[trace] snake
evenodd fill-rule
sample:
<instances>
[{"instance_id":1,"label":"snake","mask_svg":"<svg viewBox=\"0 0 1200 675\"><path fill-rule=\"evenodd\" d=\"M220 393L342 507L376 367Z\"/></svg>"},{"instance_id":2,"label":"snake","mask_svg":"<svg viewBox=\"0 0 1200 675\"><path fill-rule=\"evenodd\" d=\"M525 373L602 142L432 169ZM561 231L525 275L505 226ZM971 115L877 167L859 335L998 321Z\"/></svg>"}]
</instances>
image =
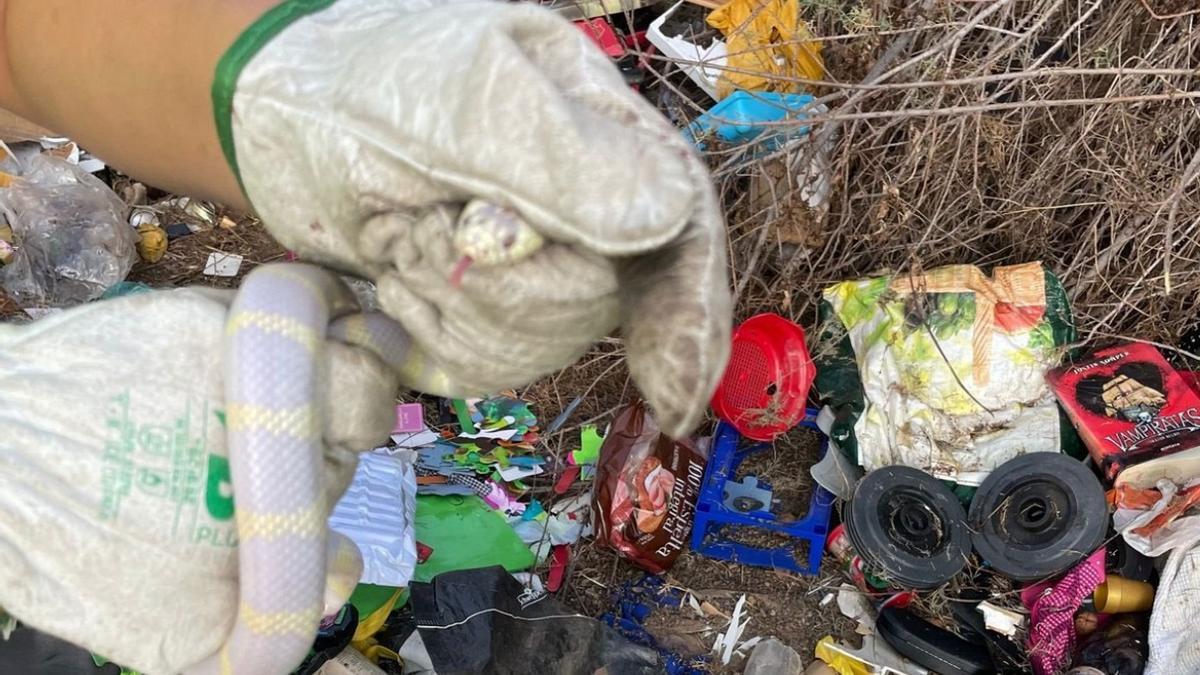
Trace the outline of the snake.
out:
<instances>
[{"instance_id":1,"label":"snake","mask_svg":"<svg viewBox=\"0 0 1200 675\"><path fill-rule=\"evenodd\" d=\"M425 356L400 324L381 312L361 312L349 289L331 272L307 263L277 263L257 267L246 276L232 304L226 322L224 344L225 417L238 539L239 604L232 629L216 653L185 671L186 675L287 675L307 657L322 618L336 612L349 597L362 573L362 557L351 540L329 529L327 519L331 508L325 491L320 390L320 363L326 341L335 340L373 352L411 388L434 392L448 390L451 377ZM463 207L451 236L462 259L487 265L511 263L533 254L543 243L540 236L515 212L478 199Z\"/></svg>"},{"instance_id":2,"label":"snake","mask_svg":"<svg viewBox=\"0 0 1200 675\"><path fill-rule=\"evenodd\" d=\"M453 287L459 287L463 276L469 267L476 263L486 266L496 266L514 263L531 256L545 245L545 239L515 211L484 200L473 200L464 207L457 220L452 239L454 247L460 254L460 259L451 273L450 282Z\"/></svg>"}]
</instances>

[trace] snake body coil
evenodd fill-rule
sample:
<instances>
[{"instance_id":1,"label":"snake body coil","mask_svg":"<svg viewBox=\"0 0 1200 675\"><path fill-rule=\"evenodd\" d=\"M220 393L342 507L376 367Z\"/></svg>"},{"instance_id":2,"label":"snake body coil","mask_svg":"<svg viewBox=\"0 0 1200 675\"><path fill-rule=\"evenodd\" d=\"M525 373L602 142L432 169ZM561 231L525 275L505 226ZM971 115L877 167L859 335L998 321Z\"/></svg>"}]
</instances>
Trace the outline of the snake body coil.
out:
<instances>
[{"instance_id":1,"label":"snake body coil","mask_svg":"<svg viewBox=\"0 0 1200 675\"><path fill-rule=\"evenodd\" d=\"M335 611L349 596L361 575L362 561L355 544L327 528L327 518L333 504L326 504L320 395L322 349L329 338L370 350L398 373L406 386L427 391L445 391L450 383L444 372L416 349L402 326L381 313L360 313L350 291L333 274L304 263L261 266L246 277L231 309L226 329L225 360L226 419L239 544L239 602L236 623L218 653L187 671L189 675L287 675L307 656L322 617ZM541 244L541 238L513 213L475 201L464 208L457 233L465 246L485 263L500 264L532 254Z\"/></svg>"}]
</instances>

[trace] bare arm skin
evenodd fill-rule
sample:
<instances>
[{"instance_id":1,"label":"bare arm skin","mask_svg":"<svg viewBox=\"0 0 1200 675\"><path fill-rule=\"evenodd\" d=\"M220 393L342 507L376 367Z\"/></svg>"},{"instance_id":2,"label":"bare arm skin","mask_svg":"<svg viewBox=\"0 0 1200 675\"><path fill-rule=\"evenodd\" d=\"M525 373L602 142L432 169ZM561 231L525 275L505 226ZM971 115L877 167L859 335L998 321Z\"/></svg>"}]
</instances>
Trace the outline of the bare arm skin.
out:
<instances>
[{"instance_id":1,"label":"bare arm skin","mask_svg":"<svg viewBox=\"0 0 1200 675\"><path fill-rule=\"evenodd\" d=\"M170 191L207 198L244 210L250 209L220 150L210 95L217 62L242 31L279 0L0 0L0 106L75 140L122 171L148 183Z\"/></svg>"}]
</instances>

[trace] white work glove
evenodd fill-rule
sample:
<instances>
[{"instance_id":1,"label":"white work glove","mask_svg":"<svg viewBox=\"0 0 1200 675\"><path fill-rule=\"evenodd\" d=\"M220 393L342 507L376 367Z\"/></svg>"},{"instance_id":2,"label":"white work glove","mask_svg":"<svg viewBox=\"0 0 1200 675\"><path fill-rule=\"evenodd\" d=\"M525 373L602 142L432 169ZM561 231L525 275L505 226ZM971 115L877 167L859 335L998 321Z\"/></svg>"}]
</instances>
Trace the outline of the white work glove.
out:
<instances>
[{"instance_id":1,"label":"white work glove","mask_svg":"<svg viewBox=\"0 0 1200 675\"><path fill-rule=\"evenodd\" d=\"M0 325L0 606L23 622L144 673L177 673L213 654L229 632L238 610L237 538L230 490L223 408L222 346L231 292L187 289L144 293L78 307L25 326ZM353 475L354 452L379 445L393 425L396 378L372 354L328 340L324 345L322 398L327 504L333 506ZM281 473L293 458L280 457Z\"/></svg>"},{"instance_id":2,"label":"white work glove","mask_svg":"<svg viewBox=\"0 0 1200 675\"><path fill-rule=\"evenodd\" d=\"M685 434L699 421L726 361L732 309L725 269L725 227L708 175L691 147L648 103L625 85L617 69L578 28L546 9L522 3L409 0L286 1L246 32L222 62L213 91L222 143L249 199L273 235L304 257L378 282L381 307L404 325L417 344L461 386L456 393L481 393L517 386L572 363L597 340L621 327L633 376L670 434ZM458 286L450 280L463 251L452 244L457 212L475 198L514 210L547 241L540 250L518 261L469 267Z\"/></svg>"}]
</instances>

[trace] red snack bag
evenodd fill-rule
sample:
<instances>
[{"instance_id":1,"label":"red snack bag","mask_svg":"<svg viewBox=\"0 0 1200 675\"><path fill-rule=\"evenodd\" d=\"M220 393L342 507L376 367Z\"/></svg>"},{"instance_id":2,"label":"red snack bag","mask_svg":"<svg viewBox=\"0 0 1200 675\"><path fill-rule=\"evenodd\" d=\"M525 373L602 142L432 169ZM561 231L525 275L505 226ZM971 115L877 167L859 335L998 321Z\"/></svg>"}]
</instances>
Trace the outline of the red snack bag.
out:
<instances>
[{"instance_id":1,"label":"red snack bag","mask_svg":"<svg viewBox=\"0 0 1200 675\"><path fill-rule=\"evenodd\" d=\"M1200 446L1200 397L1166 361L1154 346L1135 342L1099 351L1080 362L1049 371L1046 380L1081 435L1093 459L1110 482L1126 467Z\"/></svg>"},{"instance_id":2,"label":"red snack bag","mask_svg":"<svg viewBox=\"0 0 1200 675\"><path fill-rule=\"evenodd\" d=\"M657 575L672 565L689 540L696 501L703 479L706 458L691 440L674 440L660 432L656 423L641 402L635 402L620 412L605 438L600 452L593 509L596 519L596 536L599 541L613 547L639 567Z\"/></svg>"}]
</instances>

